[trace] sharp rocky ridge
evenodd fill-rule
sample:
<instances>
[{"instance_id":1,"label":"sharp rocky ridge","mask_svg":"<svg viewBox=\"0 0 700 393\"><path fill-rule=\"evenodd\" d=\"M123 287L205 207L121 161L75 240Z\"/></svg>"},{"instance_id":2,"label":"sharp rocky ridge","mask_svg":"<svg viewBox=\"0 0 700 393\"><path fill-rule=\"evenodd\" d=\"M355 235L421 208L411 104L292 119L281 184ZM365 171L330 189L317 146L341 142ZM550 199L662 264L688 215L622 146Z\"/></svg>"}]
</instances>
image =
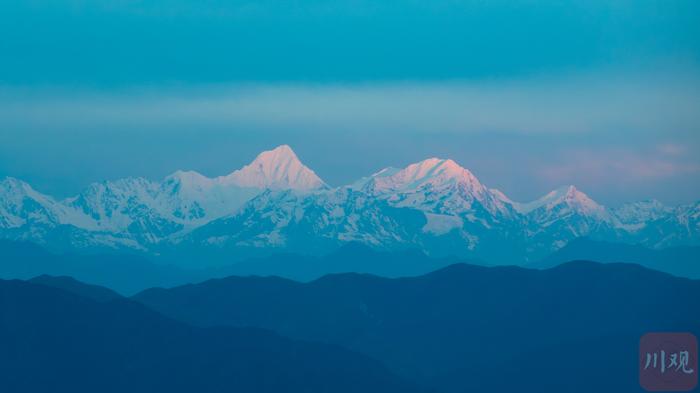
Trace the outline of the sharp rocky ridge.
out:
<instances>
[{"instance_id":1,"label":"sharp rocky ridge","mask_svg":"<svg viewBox=\"0 0 700 393\"><path fill-rule=\"evenodd\" d=\"M584 236L603 240L639 243L652 247L700 244L699 203L668 208L657 201L634 202L615 209L606 208L573 186L561 187L532 202L524 203L514 202L501 191L488 188L471 172L450 159L431 158L401 168L386 168L348 185L331 188L312 170L304 165L289 146L284 145L261 153L251 163L227 175L211 178L193 171L178 171L159 181L142 178L129 178L91 184L76 196L59 201L34 189L18 179L6 178L0 182L0 238L34 241L52 248L81 249L123 248L155 253L163 247L203 248L223 252L249 250L324 252L347 242L359 242L381 249L418 248L431 255L451 254L493 259L536 258L561 248L570 240Z\"/></svg>"}]
</instances>

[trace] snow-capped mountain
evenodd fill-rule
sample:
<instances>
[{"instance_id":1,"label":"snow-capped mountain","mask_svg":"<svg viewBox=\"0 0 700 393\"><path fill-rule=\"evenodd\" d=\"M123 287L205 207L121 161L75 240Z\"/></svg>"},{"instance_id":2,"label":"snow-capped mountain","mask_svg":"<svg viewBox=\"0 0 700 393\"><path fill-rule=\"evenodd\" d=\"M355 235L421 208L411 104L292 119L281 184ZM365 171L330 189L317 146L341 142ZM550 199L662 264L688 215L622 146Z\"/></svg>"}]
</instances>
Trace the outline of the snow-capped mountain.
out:
<instances>
[{"instance_id":1,"label":"snow-capped mountain","mask_svg":"<svg viewBox=\"0 0 700 393\"><path fill-rule=\"evenodd\" d=\"M314 252L335 247L344 242L357 241L379 248L418 247L433 255L468 255L489 260L506 261L510 258L534 258L546 255L562 247L570 240L583 236L609 240L633 242L637 240L612 212L572 186L562 187L531 203L516 203L500 191L487 188L469 171L451 160L432 158L402 168L386 168L346 186L299 195L292 192L267 192L251 200L244 208L230 216L197 228L187 240L192 243L223 249L240 247Z\"/></svg>"},{"instance_id":2,"label":"snow-capped mountain","mask_svg":"<svg viewBox=\"0 0 700 393\"><path fill-rule=\"evenodd\" d=\"M579 214L598 218L602 220L608 220L611 218L605 208L594 201L587 195L577 189L572 185L568 185L557 189L530 203L517 204L517 208L521 213L528 214L534 212L543 217L545 221L560 218L572 214ZM556 208L562 207L561 210Z\"/></svg>"},{"instance_id":3,"label":"snow-capped mountain","mask_svg":"<svg viewBox=\"0 0 700 393\"><path fill-rule=\"evenodd\" d=\"M114 248L145 249L137 242L117 232L104 232L96 229L92 223L91 219L65 203L58 202L51 197L40 193L27 184L19 180L7 177L0 182L0 237L18 240L24 240L52 246L52 248L61 250L74 249L84 250L107 247Z\"/></svg>"},{"instance_id":4,"label":"snow-capped mountain","mask_svg":"<svg viewBox=\"0 0 700 393\"><path fill-rule=\"evenodd\" d=\"M468 170L460 166L452 160L446 159L432 158L410 165L403 169L387 168L354 185L362 191L378 197L387 199L393 206L414 208L435 214L460 215L467 213L473 221L477 219L477 213L486 212L488 217L508 216L512 215L512 206L481 184L477 178Z\"/></svg>"},{"instance_id":5,"label":"snow-capped mountain","mask_svg":"<svg viewBox=\"0 0 700 393\"><path fill-rule=\"evenodd\" d=\"M525 216L527 228L527 236L534 240L530 247L544 247L550 251L554 251L564 246L569 241L578 237L602 237L609 238L615 236L615 220L605 207L592 200L589 196L570 185L559 188L532 202L515 205L516 210Z\"/></svg>"},{"instance_id":6,"label":"snow-capped mountain","mask_svg":"<svg viewBox=\"0 0 700 393\"><path fill-rule=\"evenodd\" d=\"M193 171L178 171L159 182L141 178L129 178L90 184L79 195L59 201L37 192L25 183L10 178L3 180L0 204L0 227L22 233L22 227L28 233L35 232L41 223L42 228L66 226L87 232L88 239L93 234L112 234L125 239L125 245L109 241L109 247L133 246L143 249L149 249L151 245L179 236L196 227L234 212L245 203L266 189L289 189L303 192L325 187L325 183L303 164L289 147L285 145L259 154L252 163L227 175L214 178L209 178ZM27 236L24 232L21 237L42 242L41 236Z\"/></svg>"},{"instance_id":7,"label":"snow-capped mountain","mask_svg":"<svg viewBox=\"0 0 700 393\"><path fill-rule=\"evenodd\" d=\"M238 255L244 250L322 253L348 242L359 242L382 249L419 248L432 255L459 255L504 262L539 258L560 248L573 239L579 237L644 244L653 247L700 244L700 203L671 208L654 201L637 202L614 209L607 209L573 186L559 188L532 202L522 203L513 201L500 191L486 187L467 169L448 159L431 158L400 168L387 168L346 186L331 188L301 162L289 146L284 145L260 154L249 164L227 175L211 178L192 171L178 171L157 182L139 177L91 184L77 196L58 201L33 189L19 180L8 178L0 182L0 237L31 240L55 248L125 248L154 253L184 249Z\"/></svg>"},{"instance_id":8,"label":"snow-capped mountain","mask_svg":"<svg viewBox=\"0 0 700 393\"><path fill-rule=\"evenodd\" d=\"M345 242L359 242L379 248L391 248L416 244L415 238L421 231L423 215L419 211L393 208L384 201L346 187L319 192L303 194L292 190L278 191L269 190L257 196L235 214L212 222L193 231L186 240L193 244L205 245L217 248L263 248L310 253L330 251Z\"/></svg>"},{"instance_id":9,"label":"snow-capped mountain","mask_svg":"<svg viewBox=\"0 0 700 393\"><path fill-rule=\"evenodd\" d=\"M612 212L622 225L626 225L631 230L640 229L644 227L646 223L668 216L673 210L673 208L666 206L660 202L654 199L625 204L617 208L612 210Z\"/></svg>"},{"instance_id":10,"label":"snow-capped mountain","mask_svg":"<svg viewBox=\"0 0 700 393\"><path fill-rule=\"evenodd\" d=\"M51 197L42 194L36 191L28 184L17 179L8 177L0 182L0 228L5 229L19 228L25 226L54 226L58 224L61 214L61 207Z\"/></svg>"},{"instance_id":11,"label":"snow-capped mountain","mask_svg":"<svg viewBox=\"0 0 700 393\"><path fill-rule=\"evenodd\" d=\"M661 248L678 245L698 245L700 236L700 202L679 206L675 208L668 209L666 214L657 214L653 216L647 221L642 223L638 229L636 226L632 232L636 241L646 246L656 248Z\"/></svg>"},{"instance_id":12,"label":"snow-capped mountain","mask_svg":"<svg viewBox=\"0 0 700 393\"><path fill-rule=\"evenodd\" d=\"M258 155L255 160L241 169L230 174L216 179L221 184L233 184L239 187L301 190L311 190L326 187L325 183L310 169L303 165L291 148L287 145L282 145L272 150L264 152Z\"/></svg>"}]
</instances>

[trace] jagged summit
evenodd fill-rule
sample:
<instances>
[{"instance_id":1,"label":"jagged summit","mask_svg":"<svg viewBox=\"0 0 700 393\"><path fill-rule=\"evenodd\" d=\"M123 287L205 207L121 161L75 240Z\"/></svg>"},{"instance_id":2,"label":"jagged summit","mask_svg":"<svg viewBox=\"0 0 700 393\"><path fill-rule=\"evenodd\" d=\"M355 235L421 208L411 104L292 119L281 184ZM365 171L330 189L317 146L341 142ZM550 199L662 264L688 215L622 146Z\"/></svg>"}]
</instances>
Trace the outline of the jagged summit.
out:
<instances>
[{"instance_id":1,"label":"jagged summit","mask_svg":"<svg viewBox=\"0 0 700 393\"><path fill-rule=\"evenodd\" d=\"M513 209L508 206L511 202L504 195L493 193L480 182L468 169L464 168L451 159L430 158L409 165L403 169L387 168L357 183L353 187L373 195L388 199L394 206L416 208L431 214L448 215L464 215L471 211L485 211L494 216L510 216ZM442 217L436 219L445 221Z\"/></svg>"},{"instance_id":2,"label":"jagged summit","mask_svg":"<svg viewBox=\"0 0 700 393\"><path fill-rule=\"evenodd\" d=\"M12 177L6 177L0 181L0 229L5 228L16 228L29 223L45 225L46 224L52 225L57 222L60 213L58 205L54 199L35 190L27 183Z\"/></svg>"},{"instance_id":3,"label":"jagged summit","mask_svg":"<svg viewBox=\"0 0 700 393\"><path fill-rule=\"evenodd\" d=\"M474 183L478 183L476 177L468 170L460 166L454 161L450 159L430 158L408 166L404 169L400 175L404 180L410 183L420 183L432 179L448 180L465 181Z\"/></svg>"},{"instance_id":4,"label":"jagged summit","mask_svg":"<svg viewBox=\"0 0 700 393\"><path fill-rule=\"evenodd\" d=\"M190 170L188 171L179 170L165 178L166 182L169 181L178 181L183 184L194 185L201 185L210 183L213 180L195 171Z\"/></svg>"},{"instance_id":5,"label":"jagged summit","mask_svg":"<svg viewBox=\"0 0 700 393\"><path fill-rule=\"evenodd\" d=\"M567 185L559 188L549 193L547 196L548 199L557 201L562 200L572 203L575 203L592 207L601 207L596 202L591 199L588 195L579 190L573 185Z\"/></svg>"},{"instance_id":6,"label":"jagged summit","mask_svg":"<svg viewBox=\"0 0 700 393\"><path fill-rule=\"evenodd\" d=\"M550 192L538 200L546 202L552 201L567 200L573 201L581 199L588 198L587 195L580 191L573 185L564 185L566 186L561 186L554 190Z\"/></svg>"},{"instance_id":7,"label":"jagged summit","mask_svg":"<svg viewBox=\"0 0 700 393\"><path fill-rule=\"evenodd\" d=\"M101 247L159 251L161 246L177 247L183 242L193 247L231 247L320 249L353 240L377 247L417 247L429 253L462 255L477 252L500 254L504 249L520 250L531 259L562 247L571 239L587 236L647 244L653 247L698 244L700 203L669 208L656 201L642 201L613 210L600 205L573 186L561 187L532 202L519 204L497 189L488 189L469 171L450 159L431 158L399 168L388 167L345 187L331 189L310 169L304 166L289 145L284 145L259 154L250 164L225 176L210 178L194 171L177 171L159 182L141 178L129 178L93 183L76 196L59 201L33 190L28 184L13 178L0 179L0 238L24 239L41 243L54 242L58 251L68 246L79 248Z\"/></svg>"},{"instance_id":8,"label":"jagged summit","mask_svg":"<svg viewBox=\"0 0 700 393\"><path fill-rule=\"evenodd\" d=\"M7 176L0 181L0 197L5 201L13 200L19 202L26 197L39 201L49 201L53 202L52 198L37 191L27 183L16 178ZM3 203L0 200L0 205Z\"/></svg>"},{"instance_id":9,"label":"jagged summit","mask_svg":"<svg viewBox=\"0 0 700 393\"><path fill-rule=\"evenodd\" d=\"M615 215L623 224L636 225L649 221L656 220L665 216L672 212L673 209L654 199L650 199L632 203L627 203L615 209L614 210Z\"/></svg>"},{"instance_id":10,"label":"jagged summit","mask_svg":"<svg viewBox=\"0 0 700 393\"><path fill-rule=\"evenodd\" d=\"M287 145L281 145L272 150L260 153L253 162L227 176L220 178L221 182L232 183L244 187L303 190L310 190L323 187L325 183L310 169L301 163L294 151Z\"/></svg>"},{"instance_id":11,"label":"jagged summit","mask_svg":"<svg viewBox=\"0 0 700 393\"><path fill-rule=\"evenodd\" d=\"M32 190L31 186L25 182L13 177L7 176L0 181L0 190L10 191L11 190Z\"/></svg>"},{"instance_id":12,"label":"jagged summit","mask_svg":"<svg viewBox=\"0 0 700 393\"><path fill-rule=\"evenodd\" d=\"M228 187L285 189L302 190L310 190L324 187L325 183L310 169L301 163L294 151L287 145L282 145L271 150L262 152L249 164L227 175L211 178L205 176L195 171L187 171L179 170L165 178L165 183L176 183L181 187L187 189L192 188L201 190L219 186Z\"/></svg>"},{"instance_id":13,"label":"jagged summit","mask_svg":"<svg viewBox=\"0 0 700 393\"><path fill-rule=\"evenodd\" d=\"M540 198L532 202L518 205L518 210L522 213L526 214L539 209L550 210L557 206L564 205L572 209L581 214L597 216L602 218L607 215L605 208L596 202L587 195L579 190L574 185L568 185L557 188Z\"/></svg>"},{"instance_id":14,"label":"jagged summit","mask_svg":"<svg viewBox=\"0 0 700 393\"><path fill-rule=\"evenodd\" d=\"M484 188L476 177L468 170L462 167L450 159L431 158L409 165L400 171L393 168L387 168L379 172L372 176L375 190L389 190L394 191L416 189L421 188L426 186L437 187L448 184L460 184L465 185L472 189L482 192Z\"/></svg>"}]
</instances>

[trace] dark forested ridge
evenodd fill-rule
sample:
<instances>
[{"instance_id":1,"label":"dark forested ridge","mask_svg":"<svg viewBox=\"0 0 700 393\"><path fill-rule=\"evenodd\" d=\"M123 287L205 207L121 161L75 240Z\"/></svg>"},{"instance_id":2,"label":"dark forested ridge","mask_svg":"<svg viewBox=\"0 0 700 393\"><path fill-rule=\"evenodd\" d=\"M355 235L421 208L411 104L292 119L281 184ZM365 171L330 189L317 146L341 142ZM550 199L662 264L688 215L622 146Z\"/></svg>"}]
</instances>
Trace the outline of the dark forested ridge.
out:
<instances>
[{"instance_id":1,"label":"dark forested ridge","mask_svg":"<svg viewBox=\"0 0 700 393\"><path fill-rule=\"evenodd\" d=\"M152 392L333 392L414 392L414 388L396 377L378 362L336 346L291 340L261 329L249 328L197 328L166 318L133 301L122 299L99 302L51 287L14 280L8 281L0 280L0 389L4 393L27 392L37 393Z\"/></svg>"},{"instance_id":2,"label":"dark forested ridge","mask_svg":"<svg viewBox=\"0 0 700 393\"><path fill-rule=\"evenodd\" d=\"M548 268L488 267L458 263L444 267L451 259L433 259L416 251L381 252L354 244L323 257L286 254L250 260L195 274L131 255L54 255L30 243L4 243L2 269L28 279L35 273L66 274L65 269L76 272L77 277L40 275L27 282L2 280L1 327L3 374L2 391L52 391L47 386L58 386L67 392L110 391L99 384L125 374L138 383L118 382L112 391L215 391L224 387L252 391L370 391L409 391L417 386L445 393L476 391L502 392L523 391L640 391L637 381L637 351L640 336L651 331L700 331L700 281L677 277L635 264L611 263L618 257L644 257L637 247L610 246L621 251L604 264L579 260ZM170 288L150 288L128 299L109 289L90 284L121 283L132 291L153 282L169 285L197 282ZM675 255L670 249L636 263L661 263L660 255ZM353 270L380 274L386 277L363 273L337 273L306 281L324 273ZM583 239L561 253L586 249ZM265 276L277 272L302 280Z\"/></svg>"},{"instance_id":3,"label":"dark forested ridge","mask_svg":"<svg viewBox=\"0 0 700 393\"><path fill-rule=\"evenodd\" d=\"M27 281L32 283L60 289L77 295L100 302L103 302L122 298L122 296L108 288L96 285L87 284L67 276L60 276L42 275L33 278Z\"/></svg>"},{"instance_id":4,"label":"dark forested ridge","mask_svg":"<svg viewBox=\"0 0 700 393\"><path fill-rule=\"evenodd\" d=\"M569 263L547 270L533 270L514 267L486 267L458 264L418 277L390 279L360 274L330 275L307 284L273 277L232 277L169 289L152 289L136 295L135 299L169 316L200 326L256 326L270 329L286 336L335 343L382 360L395 371L447 392L478 391L638 391L637 372L637 351L640 336L649 331L700 331L700 282L676 277L629 264L601 264L581 261Z\"/></svg>"}]
</instances>

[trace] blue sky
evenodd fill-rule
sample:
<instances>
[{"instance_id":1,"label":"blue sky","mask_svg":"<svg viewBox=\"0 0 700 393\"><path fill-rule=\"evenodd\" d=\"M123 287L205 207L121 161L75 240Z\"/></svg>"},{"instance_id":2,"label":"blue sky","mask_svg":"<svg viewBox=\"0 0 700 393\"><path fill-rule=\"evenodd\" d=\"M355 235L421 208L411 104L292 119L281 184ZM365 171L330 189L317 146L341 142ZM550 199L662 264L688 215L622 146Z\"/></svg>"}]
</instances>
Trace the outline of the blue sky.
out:
<instances>
[{"instance_id":1,"label":"blue sky","mask_svg":"<svg viewBox=\"0 0 700 393\"><path fill-rule=\"evenodd\" d=\"M559 185L573 183L605 204L655 197L672 204L700 200L700 3L693 1L384 1L87 1L47 0L4 3L0 26L0 174L24 178L42 191L63 196L74 193L91 181L139 174L157 179L177 169L195 169L212 176L227 173L250 161L258 151L287 142L330 184L342 184L386 166L400 166L431 156L451 157L472 170L485 183L519 200L532 199Z\"/></svg>"}]
</instances>

